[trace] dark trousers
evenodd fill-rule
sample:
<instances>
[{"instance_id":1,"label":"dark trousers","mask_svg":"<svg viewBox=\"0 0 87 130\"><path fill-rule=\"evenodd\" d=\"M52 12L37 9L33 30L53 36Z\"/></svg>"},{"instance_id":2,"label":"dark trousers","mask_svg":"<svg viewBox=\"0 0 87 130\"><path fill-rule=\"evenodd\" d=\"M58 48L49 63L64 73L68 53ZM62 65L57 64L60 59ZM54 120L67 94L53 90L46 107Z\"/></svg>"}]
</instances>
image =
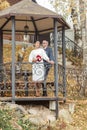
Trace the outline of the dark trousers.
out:
<instances>
[{"instance_id":1,"label":"dark trousers","mask_svg":"<svg viewBox=\"0 0 87 130\"><path fill-rule=\"evenodd\" d=\"M49 71L51 67L50 65L43 65L45 66L45 70L44 81L42 84L43 92L43 96L47 96L47 90L46 81Z\"/></svg>"}]
</instances>

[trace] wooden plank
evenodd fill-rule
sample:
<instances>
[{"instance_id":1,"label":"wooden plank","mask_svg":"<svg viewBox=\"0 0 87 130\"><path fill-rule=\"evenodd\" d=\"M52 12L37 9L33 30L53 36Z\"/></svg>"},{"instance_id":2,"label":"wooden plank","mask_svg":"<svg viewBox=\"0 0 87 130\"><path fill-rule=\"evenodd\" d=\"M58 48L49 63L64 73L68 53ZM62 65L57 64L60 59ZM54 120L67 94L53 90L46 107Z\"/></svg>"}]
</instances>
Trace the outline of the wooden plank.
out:
<instances>
[{"instance_id":1,"label":"wooden plank","mask_svg":"<svg viewBox=\"0 0 87 130\"><path fill-rule=\"evenodd\" d=\"M55 101L57 98L55 97L45 97L47 96L41 97L37 97L34 96L30 97L15 97L15 101ZM12 97L0 97L0 101L12 101ZM58 102L59 101L62 101L64 99L62 98L58 98Z\"/></svg>"},{"instance_id":2,"label":"wooden plank","mask_svg":"<svg viewBox=\"0 0 87 130\"><path fill-rule=\"evenodd\" d=\"M12 101L12 97L0 97L0 101Z\"/></svg>"}]
</instances>

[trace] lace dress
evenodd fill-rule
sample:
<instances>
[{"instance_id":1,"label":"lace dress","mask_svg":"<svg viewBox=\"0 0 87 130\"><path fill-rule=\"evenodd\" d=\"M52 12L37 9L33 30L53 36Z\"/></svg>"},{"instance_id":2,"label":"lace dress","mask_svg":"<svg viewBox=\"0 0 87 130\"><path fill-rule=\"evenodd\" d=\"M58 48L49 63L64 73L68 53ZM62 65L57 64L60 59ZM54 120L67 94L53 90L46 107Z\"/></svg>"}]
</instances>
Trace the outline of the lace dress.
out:
<instances>
[{"instance_id":1,"label":"lace dress","mask_svg":"<svg viewBox=\"0 0 87 130\"><path fill-rule=\"evenodd\" d=\"M41 48L33 50L32 50L29 56L29 62L32 62L34 58L35 59L36 59L38 60L34 63L32 63L32 80L35 81L43 81L44 80L44 76L45 72L44 64L43 60L47 60L45 61L49 60L49 59L45 51Z\"/></svg>"}]
</instances>

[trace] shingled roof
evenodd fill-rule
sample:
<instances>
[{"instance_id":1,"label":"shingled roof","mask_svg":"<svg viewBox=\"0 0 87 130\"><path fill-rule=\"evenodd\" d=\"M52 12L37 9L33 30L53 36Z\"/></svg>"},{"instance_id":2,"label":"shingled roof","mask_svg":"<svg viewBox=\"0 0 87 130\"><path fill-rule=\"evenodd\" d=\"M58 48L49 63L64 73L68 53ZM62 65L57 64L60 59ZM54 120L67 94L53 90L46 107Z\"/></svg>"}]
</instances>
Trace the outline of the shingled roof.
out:
<instances>
[{"instance_id":1,"label":"shingled roof","mask_svg":"<svg viewBox=\"0 0 87 130\"><path fill-rule=\"evenodd\" d=\"M58 18L60 16L58 15L52 11L49 10L35 3L30 0L23 0L6 9L0 12L0 17L5 16L3 17L10 15L10 16L25 15L35 15L37 16L42 15L40 16L54 17Z\"/></svg>"},{"instance_id":2,"label":"shingled roof","mask_svg":"<svg viewBox=\"0 0 87 130\"><path fill-rule=\"evenodd\" d=\"M8 4L9 2L12 7L13 4L17 4L15 3L22 1L20 0L7 0Z\"/></svg>"},{"instance_id":3,"label":"shingled roof","mask_svg":"<svg viewBox=\"0 0 87 130\"><path fill-rule=\"evenodd\" d=\"M8 3L12 6L13 4L17 4L15 3L22 1L20 0L7 0ZM35 0L31 0L35 2L37 1Z\"/></svg>"},{"instance_id":4,"label":"shingled roof","mask_svg":"<svg viewBox=\"0 0 87 130\"><path fill-rule=\"evenodd\" d=\"M28 24L30 32L28 33L35 33L36 29L37 30L39 34L48 32L53 30L54 27L53 22L53 18L56 18L58 21L58 27L61 28L62 26L66 26L64 27L69 28L68 24L65 21L62 16L59 15L54 12L39 5L35 3L30 0L23 0L19 2L6 9L2 11L0 11L0 27L4 26L3 25L3 23L5 23L7 19L8 19L12 16L15 16L16 22L16 31L22 32L24 28L26 20L27 17ZM11 21L10 23L9 21L3 29L4 32L11 29Z\"/></svg>"}]
</instances>

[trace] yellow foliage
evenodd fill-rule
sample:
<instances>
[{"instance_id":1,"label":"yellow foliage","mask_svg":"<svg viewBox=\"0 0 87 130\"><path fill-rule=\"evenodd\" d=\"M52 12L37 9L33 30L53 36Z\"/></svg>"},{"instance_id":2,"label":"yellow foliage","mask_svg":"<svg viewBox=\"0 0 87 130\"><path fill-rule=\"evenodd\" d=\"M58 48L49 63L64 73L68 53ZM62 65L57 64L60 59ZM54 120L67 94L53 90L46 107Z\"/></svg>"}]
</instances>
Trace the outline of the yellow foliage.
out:
<instances>
[{"instance_id":1,"label":"yellow foliage","mask_svg":"<svg viewBox=\"0 0 87 130\"><path fill-rule=\"evenodd\" d=\"M2 10L10 6L10 4L5 0L4 1L0 1L0 10Z\"/></svg>"}]
</instances>

